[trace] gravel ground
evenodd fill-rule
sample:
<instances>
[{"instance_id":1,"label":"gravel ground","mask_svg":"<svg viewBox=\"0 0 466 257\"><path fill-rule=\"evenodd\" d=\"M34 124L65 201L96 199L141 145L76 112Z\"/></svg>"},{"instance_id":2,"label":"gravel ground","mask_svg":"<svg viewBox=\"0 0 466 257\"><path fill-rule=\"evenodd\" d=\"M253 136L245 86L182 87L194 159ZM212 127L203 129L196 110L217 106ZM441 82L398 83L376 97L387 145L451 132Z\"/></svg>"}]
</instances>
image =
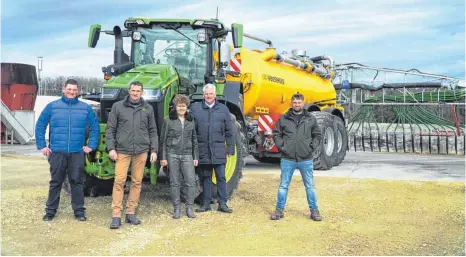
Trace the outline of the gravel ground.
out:
<instances>
[{"instance_id":1,"label":"gravel ground","mask_svg":"<svg viewBox=\"0 0 466 257\"><path fill-rule=\"evenodd\" d=\"M321 213L324 219L321 223L309 220L302 180L299 176L294 177L290 187L285 220L271 222L268 217L274 209L279 173L245 173L239 190L229 204L235 211L231 215L214 212L199 214L193 221L184 216L179 220L172 220L167 184L160 183L155 187L144 184L139 211L139 216L143 223L139 226L123 225L122 229L116 231L108 229L111 213L111 197L86 198L88 222L78 222L73 219L69 196L62 194L61 205L57 218L51 222L42 222L49 178L47 162L41 158L25 157L1 157L1 193L2 255L465 255L465 220L464 216L465 196L465 182L440 182L396 181L316 176L315 181Z\"/></svg>"}]
</instances>

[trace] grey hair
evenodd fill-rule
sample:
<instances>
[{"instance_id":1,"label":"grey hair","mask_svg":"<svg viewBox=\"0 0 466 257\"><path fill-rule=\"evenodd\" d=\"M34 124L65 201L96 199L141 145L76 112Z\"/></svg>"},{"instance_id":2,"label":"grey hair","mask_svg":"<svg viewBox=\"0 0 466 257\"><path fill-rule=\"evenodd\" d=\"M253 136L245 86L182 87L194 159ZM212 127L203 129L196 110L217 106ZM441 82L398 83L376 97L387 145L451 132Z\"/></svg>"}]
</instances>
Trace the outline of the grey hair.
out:
<instances>
[{"instance_id":1,"label":"grey hair","mask_svg":"<svg viewBox=\"0 0 466 257\"><path fill-rule=\"evenodd\" d=\"M215 85L209 83L207 84L203 87L203 93L205 93L206 89L212 89L215 95L216 93L216 89Z\"/></svg>"}]
</instances>

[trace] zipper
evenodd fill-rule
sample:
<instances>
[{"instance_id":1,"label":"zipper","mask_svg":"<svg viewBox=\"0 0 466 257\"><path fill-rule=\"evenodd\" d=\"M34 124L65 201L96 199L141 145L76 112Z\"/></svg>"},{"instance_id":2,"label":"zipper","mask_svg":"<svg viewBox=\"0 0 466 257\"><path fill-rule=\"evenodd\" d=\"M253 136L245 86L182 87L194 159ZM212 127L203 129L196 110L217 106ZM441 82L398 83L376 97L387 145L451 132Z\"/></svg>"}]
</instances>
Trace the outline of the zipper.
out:
<instances>
[{"instance_id":1,"label":"zipper","mask_svg":"<svg viewBox=\"0 0 466 257\"><path fill-rule=\"evenodd\" d=\"M297 135L298 137L299 131L299 122L300 124L299 120L297 123L296 120L294 120L294 121L296 125L296 129L295 138L294 142L295 140L295 145L297 146L298 139ZM297 162L299 161L297 155L297 147L296 147L295 148L295 158Z\"/></svg>"},{"instance_id":2,"label":"zipper","mask_svg":"<svg viewBox=\"0 0 466 257\"><path fill-rule=\"evenodd\" d=\"M70 147L71 131L71 101L69 101L69 127L68 142L68 153L70 153Z\"/></svg>"},{"instance_id":3,"label":"zipper","mask_svg":"<svg viewBox=\"0 0 466 257\"><path fill-rule=\"evenodd\" d=\"M212 144L211 143L212 139L211 141L212 134L211 136L212 133L210 132L211 116L212 111L213 107L211 109L209 106L209 110L208 125L208 136L209 148L211 160L212 163L214 158L213 156L214 154L211 147Z\"/></svg>"},{"instance_id":4,"label":"zipper","mask_svg":"<svg viewBox=\"0 0 466 257\"><path fill-rule=\"evenodd\" d=\"M135 135L134 137L135 133L135 120L136 108L133 107L133 132L132 134L133 138L132 142L133 146L133 156L135 153Z\"/></svg>"},{"instance_id":5,"label":"zipper","mask_svg":"<svg viewBox=\"0 0 466 257\"><path fill-rule=\"evenodd\" d=\"M182 151L184 144L183 146L184 132L184 124L180 119L181 127L182 127L181 134L181 140L180 155L184 154L183 153Z\"/></svg>"}]
</instances>

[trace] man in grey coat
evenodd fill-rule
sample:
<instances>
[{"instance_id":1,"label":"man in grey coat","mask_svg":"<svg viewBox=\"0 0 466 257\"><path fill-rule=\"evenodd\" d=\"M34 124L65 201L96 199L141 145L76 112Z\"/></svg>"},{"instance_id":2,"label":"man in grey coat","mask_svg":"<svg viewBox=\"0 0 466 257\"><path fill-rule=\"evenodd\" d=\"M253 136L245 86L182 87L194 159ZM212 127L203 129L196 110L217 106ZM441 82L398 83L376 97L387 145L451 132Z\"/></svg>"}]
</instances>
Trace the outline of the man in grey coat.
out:
<instances>
[{"instance_id":1,"label":"man in grey coat","mask_svg":"<svg viewBox=\"0 0 466 257\"><path fill-rule=\"evenodd\" d=\"M110 228L115 230L121 226L121 218L122 204L124 193L124 186L126 181L128 168L131 162L131 187L127 203L126 216L126 223L137 225L141 223L135 214L139 201L143 174L149 151L150 153L150 162L153 163L157 160L158 142L158 138L153 107L142 98L143 90L143 85L137 81L130 83L129 94L124 100L114 103L108 118L106 133L107 148L111 159L116 161L114 186L112 196L112 220Z\"/></svg>"},{"instance_id":2,"label":"man in grey coat","mask_svg":"<svg viewBox=\"0 0 466 257\"><path fill-rule=\"evenodd\" d=\"M273 133L274 142L282 154L281 165L281 181L278 189L276 210L271 216L271 220L278 220L284 217L284 211L286 203L289 185L291 181L295 169L299 169L305 186L308 205L310 209L310 219L317 221L323 220L319 213L313 177L313 152L318 145L321 139L321 134L316 118L304 109L304 95L297 93L292 96L292 108L282 115L276 124Z\"/></svg>"}]
</instances>

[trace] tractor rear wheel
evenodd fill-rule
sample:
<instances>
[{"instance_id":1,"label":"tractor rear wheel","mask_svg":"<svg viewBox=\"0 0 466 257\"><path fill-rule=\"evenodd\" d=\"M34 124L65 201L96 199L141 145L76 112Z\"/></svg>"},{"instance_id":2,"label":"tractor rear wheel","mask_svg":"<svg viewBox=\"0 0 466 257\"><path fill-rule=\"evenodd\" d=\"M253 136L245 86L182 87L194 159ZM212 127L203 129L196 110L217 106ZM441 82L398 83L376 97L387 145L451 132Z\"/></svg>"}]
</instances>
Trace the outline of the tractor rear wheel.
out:
<instances>
[{"instance_id":1,"label":"tractor rear wheel","mask_svg":"<svg viewBox=\"0 0 466 257\"><path fill-rule=\"evenodd\" d=\"M335 117L334 120L335 120L336 140L337 145L335 161L334 166L338 166L344 159L345 158L348 147L348 138L347 131L343 122L339 117Z\"/></svg>"},{"instance_id":2,"label":"tractor rear wheel","mask_svg":"<svg viewBox=\"0 0 466 257\"><path fill-rule=\"evenodd\" d=\"M336 160L337 142L336 137L337 139L334 121L335 116L326 112L316 111L311 113L316 119L322 135L320 143L314 150L313 157L314 155L314 169L319 170L327 170L331 169L334 165Z\"/></svg>"}]
</instances>

